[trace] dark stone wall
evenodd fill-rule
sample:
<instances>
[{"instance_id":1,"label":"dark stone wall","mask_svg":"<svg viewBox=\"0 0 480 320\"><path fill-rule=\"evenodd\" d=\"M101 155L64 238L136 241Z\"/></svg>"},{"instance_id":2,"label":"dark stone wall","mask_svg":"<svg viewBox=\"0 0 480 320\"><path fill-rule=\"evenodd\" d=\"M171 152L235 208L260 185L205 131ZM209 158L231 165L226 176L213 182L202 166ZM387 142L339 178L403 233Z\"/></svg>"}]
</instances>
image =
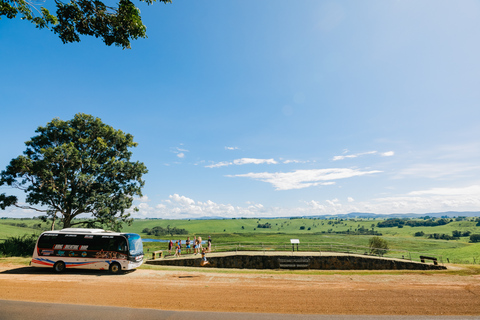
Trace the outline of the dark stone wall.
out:
<instances>
[{"instance_id":1,"label":"dark stone wall","mask_svg":"<svg viewBox=\"0 0 480 320\"><path fill-rule=\"evenodd\" d=\"M394 260L368 256L316 256L260 255L234 254L230 256L214 257L207 257L209 264L204 267L223 268L250 269L297 269L336 270L436 270L447 269L444 266L414 262L407 260ZM202 259L199 257L197 258L168 259L150 260L145 263L149 264L200 267Z\"/></svg>"}]
</instances>

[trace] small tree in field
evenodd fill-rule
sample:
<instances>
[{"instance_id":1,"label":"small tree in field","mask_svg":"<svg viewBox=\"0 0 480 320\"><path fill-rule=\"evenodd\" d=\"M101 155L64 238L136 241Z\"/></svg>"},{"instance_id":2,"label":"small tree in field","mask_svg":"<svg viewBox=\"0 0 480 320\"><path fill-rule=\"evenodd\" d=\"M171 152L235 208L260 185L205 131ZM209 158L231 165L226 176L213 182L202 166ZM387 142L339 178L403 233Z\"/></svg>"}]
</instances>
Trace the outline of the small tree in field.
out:
<instances>
[{"instance_id":1,"label":"small tree in field","mask_svg":"<svg viewBox=\"0 0 480 320\"><path fill-rule=\"evenodd\" d=\"M372 237L369 241L369 245L370 253L371 254L382 256L387 252L388 252L388 244L386 240L380 237L376 236Z\"/></svg>"},{"instance_id":2,"label":"small tree in field","mask_svg":"<svg viewBox=\"0 0 480 320\"><path fill-rule=\"evenodd\" d=\"M25 202L29 205L20 203L15 195L0 194L0 209L11 206L43 212L54 220L57 216L66 228L80 224L90 226L105 226L114 230L119 230L124 222L130 223L132 220L126 210L131 208L134 196L140 196L144 181L140 178L148 171L143 163L130 161L132 153L129 149L136 146L132 136L105 124L99 118L79 113L71 120L66 121L54 119L44 127L38 127L37 134L25 143L27 147L25 153L12 160L5 170L0 173L0 186L7 186L21 190L26 194ZM74 218L85 213L90 214L94 220L74 221Z\"/></svg>"}]
</instances>

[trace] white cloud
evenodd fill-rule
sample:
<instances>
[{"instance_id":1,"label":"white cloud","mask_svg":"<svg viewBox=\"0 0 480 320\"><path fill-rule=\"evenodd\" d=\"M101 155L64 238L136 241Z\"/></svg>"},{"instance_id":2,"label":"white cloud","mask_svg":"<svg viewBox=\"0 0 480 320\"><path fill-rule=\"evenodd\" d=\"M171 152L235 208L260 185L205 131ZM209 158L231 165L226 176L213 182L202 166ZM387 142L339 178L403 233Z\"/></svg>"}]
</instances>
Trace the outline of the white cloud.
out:
<instances>
[{"instance_id":1,"label":"white cloud","mask_svg":"<svg viewBox=\"0 0 480 320\"><path fill-rule=\"evenodd\" d=\"M149 197L145 195L139 198L136 198L133 200L138 201L143 203L144 202L148 202L151 200L148 198Z\"/></svg>"},{"instance_id":2,"label":"white cloud","mask_svg":"<svg viewBox=\"0 0 480 320\"><path fill-rule=\"evenodd\" d=\"M201 201L195 201L190 198L176 194L169 195L169 199L163 200L162 203L152 207L145 203L139 206L139 212L132 212L133 217L156 217L177 219L180 218L197 218L207 216L238 217L254 217L260 214L266 216L266 210L262 204L256 203L249 203L246 207L234 206L230 204L219 204L209 200L203 202Z\"/></svg>"},{"instance_id":3,"label":"white cloud","mask_svg":"<svg viewBox=\"0 0 480 320\"><path fill-rule=\"evenodd\" d=\"M296 163L294 164L303 163L301 164L305 163L309 163L311 161L305 160L283 160L281 161L285 164Z\"/></svg>"},{"instance_id":4,"label":"white cloud","mask_svg":"<svg viewBox=\"0 0 480 320\"><path fill-rule=\"evenodd\" d=\"M356 158L365 155L376 154L380 153L378 151L370 151L361 153L346 155L335 156L331 159L334 161L337 161L346 159L351 158ZM379 154L384 157L387 157L392 156L395 154L394 151L386 151L388 152L383 152ZM347 149L346 152L344 150L344 154L349 151Z\"/></svg>"},{"instance_id":5,"label":"white cloud","mask_svg":"<svg viewBox=\"0 0 480 320\"><path fill-rule=\"evenodd\" d=\"M192 205L196 202L195 201L189 198L182 196L177 195L179 194L169 195L169 199L174 202L183 205Z\"/></svg>"},{"instance_id":6,"label":"white cloud","mask_svg":"<svg viewBox=\"0 0 480 320\"><path fill-rule=\"evenodd\" d=\"M420 177L424 177L432 179L436 179L443 178L450 176L460 176L465 177L472 176L471 172L480 170L480 166L476 164L460 163L442 163L438 164L432 163L427 163L423 164L416 164L409 167L400 171L394 178L402 178L407 176Z\"/></svg>"},{"instance_id":7,"label":"white cloud","mask_svg":"<svg viewBox=\"0 0 480 320\"><path fill-rule=\"evenodd\" d=\"M174 148L170 148L170 152L175 153L177 157L182 159L185 158L185 152L189 152L189 150L183 148L177 147L172 147ZM180 145L183 146L183 144Z\"/></svg>"},{"instance_id":8,"label":"white cloud","mask_svg":"<svg viewBox=\"0 0 480 320\"><path fill-rule=\"evenodd\" d=\"M363 171L355 169L341 168L334 168L330 169L298 170L284 173L282 172L271 173L267 172L259 173L253 173L233 175L229 175L228 177L246 177L272 184L277 190L284 190L299 189L321 185L330 185L334 184L333 180L343 179L370 174L379 173L382 171L371 170L373 171Z\"/></svg>"},{"instance_id":9,"label":"white cloud","mask_svg":"<svg viewBox=\"0 0 480 320\"><path fill-rule=\"evenodd\" d=\"M277 162L273 159L261 159L247 158L243 158L241 159L237 159L232 162L236 165L255 164L277 164Z\"/></svg>"},{"instance_id":10,"label":"white cloud","mask_svg":"<svg viewBox=\"0 0 480 320\"><path fill-rule=\"evenodd\" d=\"M225 146L225 150L237 150L240 148L236 147L229 147Z\"/></svg>"},{"instance_id":11,"label":"white cloud","mask_svg":"<svg viewBox=\"0 0 480 320\"><path fill-rule=\"evenodd\" d=\"M219 163L208 165L204 167L211 168L215 168L220 167L233 165L232 164L231 162L219 162Z\"/></svg>"},{"instance_id":12,"label":"white cloud","mask_svg":"<svg viewBox=\"0 0 480 320\"><path fill-rule=\"evenodd\" d=\"M394 156L395 152L394 154L394 151L386 151L388 152L384 152L380 154L381 156L386 157Z\"/></svg>"},{"instance_id":13,"label":"white cloud","mask_svg":"<svg viewBox=\"0 0 480 320\"><path fill-rule=\"evenodd\" d=\"M447 196L476 195L480 197L480 186L476 185L460 188L434 188L426 190L414 191L413 191L407 194L409 195L417 196L422 195L432 195Z\"/></svg>"},{"instance_id":14,"label":"white cloud","mask_svg":"<svg viewBox=\"0 0 480 320\"><path fill-rule=\"evenodd\" d=\"M368 212L381 214L402 213L425 213L455 211L478 211L480 207L480 185L472 185L467 187L449 188L434 188L414 191L403 194L358 201L350 197L344 202L337 198L320 200L316 199L306 201L295 207L284 207L266 206L262 204L248 201L244 206L236 206L229 204L218 203L211 200L200 201L178 194L174 194L163 200L158 204L151 204L152 200L141 202L138 206L139 212L129 210L134 218L162 218L166 219L197 218L206 216L235 217L267 217L302 216L332 214L344 214L352 212ZM37 216L38 212L13 208L7 208L1 216L20 217L28 217ZM143 200L150 199L146 195Z\"/></svg>"},{"instance_id":15,"label":"white cloud","mask_svg":"<svg viewBox=\"0 0 480 320\"><path fill-rule=\"evenodd\" d=\"M402 213L424 213L454 211L478 211L480 207L480 184L465 187L453 188L434 188L409 192L409 193L360 201L355 201L350 197L344 202L337 198L321 200L317 199L303 202L298 207L284 207L266 206L262 204L247 201L245 206L236 206L229 204L223 204L208 200L203 202L194 200L188 197L174 194L156 206L151 206L146 201L138 206L140 212L131 212L133 217L140 218L148 217L152 218L156 217L168 219L195 218L207 216L234 217L270 217L344 214L352 212L368 212L381 214ZM22 216L19 212L12 216Z\"/></svg>"},{"instance_id":16,"label":"white cloud","mask_svg":"<svg viewBox=\"0 0 480 320\"><path fill-rule=\"evenodd\" d=\"M273 159L265 159L245 158L240 158L242 159L238 159L231 161L233 162L224 161L226 162L221 162L205 166L205 167L210 168L214 168L233 165L258 164L277 164L278 162Z\"/></svg>"},{"instance_id":17,"label":"white cloud","mask_svg":"<svg viewBox=\"0 0 480 320\"><path fill-rule=\"evenodd\" d=\"M367 151L369 152L357 153L359 154L346 155L336 156L331 160L335 161L342 160L348 158L355 158L364 155L371 154L375 154L378 152L376 151Z\"/></svg>"}]
</instances>

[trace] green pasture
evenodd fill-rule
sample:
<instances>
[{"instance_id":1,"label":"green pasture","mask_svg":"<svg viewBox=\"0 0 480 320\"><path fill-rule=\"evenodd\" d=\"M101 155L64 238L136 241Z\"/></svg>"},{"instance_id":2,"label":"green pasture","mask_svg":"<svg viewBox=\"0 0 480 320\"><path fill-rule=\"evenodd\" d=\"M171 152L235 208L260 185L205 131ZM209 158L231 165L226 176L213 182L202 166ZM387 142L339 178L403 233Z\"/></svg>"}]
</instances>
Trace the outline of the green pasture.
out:
<instances>
[{"instance_id":1,"label":"green pasture","mask_svg":"<svg viewBox=\"0 0 480 320\"><path fill-rule=\"evenodd\" d=\"M396 227L382 228L377 227L377 223L384 219L309 219L305 218L297 219L277 218L279 219L227 219L205 220L171 220L155 219L135 220L131 226L124 226L123 231L137 233L146 238L172 240L191 238L200 236L205 240L211 235L214 247L220 249L236 248L247 248L251 246L267 250L282 249L287 250L291 248L290 239L300 239L300 250L334 250L338 247L348 251L353 249L344 246L356 247L354 252L361 253L367 250L369 239L374 235L370 234L357 234L361 230L369 232L380 232L382 236L388 243L391 250L388 255L399 257L419 254L441 256L445 262L449 261L453 263L480 263L480 243L469 243L469 237L462 237L456 240L443 240L429 239L427 235L436 233L452 235L452 231L470 232L474 234L480 234L480 226L476 226L475 218L471 218L461 221L453 221L445 225L430 227L415 227L405 226L401 228ZM0 239L27 234L39 234L43 231L50 229L50 224L37 219L0 219ZM151 229L157 226L184 229L188 231L188 235L167 235L159 237L148 235L141 232L146 228ZM143 245L148 250L166 249L167 243L147 242ZM423 231L425 236L415 238L414 233ZM260 225L269 223L272 228L259 228ZM346 231L350 233L339 234Z\"/></svg>"},{"instance_id":2,"label":"green pasture","mask_svg":"<svg viewBox=\"0 0 480 320\"><path fill-rule=\"evenodd\" d=\"M15 237L22 236L26 234L39 234L45 230L49 230L51 223L45 223L38 219L0 219L0 239L4 239L8 237Z\"/></svg>"}]
</instances>

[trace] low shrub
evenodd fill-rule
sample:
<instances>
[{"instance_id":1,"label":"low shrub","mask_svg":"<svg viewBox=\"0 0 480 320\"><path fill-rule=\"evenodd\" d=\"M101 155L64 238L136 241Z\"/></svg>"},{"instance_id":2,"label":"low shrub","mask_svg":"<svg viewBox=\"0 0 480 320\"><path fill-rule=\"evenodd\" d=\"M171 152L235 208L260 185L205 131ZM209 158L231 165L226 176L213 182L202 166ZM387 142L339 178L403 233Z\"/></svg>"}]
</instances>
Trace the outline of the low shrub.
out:
<instances>
[{"instance_id":1,"label":"low shrub","mask_svg":"<svg viewBox=\"0 0 480 320\"><path fill-rule=\"evenodd\" d=\"M38 236L34 234L30 235L24 234L26 235L15 237L11 237L7 238L4 242L0 243L0 255L9 257L12 256L20 256L22 257L31 256L34 250L35 246Z\"/></svg>"}]
</instances>

